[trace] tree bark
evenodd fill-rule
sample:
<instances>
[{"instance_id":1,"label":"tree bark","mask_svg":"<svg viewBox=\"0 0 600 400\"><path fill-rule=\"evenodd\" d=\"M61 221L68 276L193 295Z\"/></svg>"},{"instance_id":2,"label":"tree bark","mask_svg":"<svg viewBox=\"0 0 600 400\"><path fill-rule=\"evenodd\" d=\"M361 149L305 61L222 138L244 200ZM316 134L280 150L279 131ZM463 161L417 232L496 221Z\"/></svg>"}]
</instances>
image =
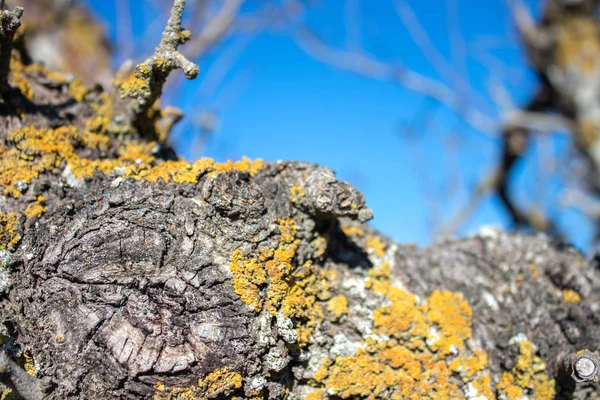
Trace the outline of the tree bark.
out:
<instances>
[{"instance_id":1,"label":"tree bark","mask_svg":"<svg viewBox=\"0 0 600 400\"><path fill-rule=\"evenodd\" d=\"M597 398L600 272L575 249L541 235L509 234L489 229L465 240L448 240L424 249L392 242L365 223L373 216L362 195L328 169L310 163L243 161L218 164L206 158L191 164L174 158L153 130L141 132L140 124L130 120L126 136L108 129L120 91L110 95L34 64L24 65L15 49L11 63L9 97L0 106L0 188L0 276L3 352L0 363L3 396L58 399L189 399L490 398ZM160 122L161 109L153 107L149 124Z\"/></svg>"}]
</instances>

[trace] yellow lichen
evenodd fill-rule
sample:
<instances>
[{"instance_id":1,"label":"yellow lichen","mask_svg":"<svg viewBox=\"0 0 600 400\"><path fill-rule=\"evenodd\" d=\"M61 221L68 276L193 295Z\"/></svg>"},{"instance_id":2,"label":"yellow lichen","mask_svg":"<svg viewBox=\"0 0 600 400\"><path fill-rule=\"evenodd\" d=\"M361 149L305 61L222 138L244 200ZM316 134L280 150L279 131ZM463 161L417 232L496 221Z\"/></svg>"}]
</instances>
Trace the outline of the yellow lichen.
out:
<instances>
[{"instance_id":1,"label":"yellow lichen","mask_svg":"<svg viewBox=\"0 0 600 400\"><path fill-rule=\"evenodd\" d=\"M34 216L41 217L46 211L45 202L45 198L43 195L39 195L34 203L32 203L27 207L25 211L25 215L29 218L33 218Z\"/></svg>"},{"instance_id":2,"label":"yellow lichen","mask_svg":"<svg viewBox=\"0 0 600 400\"><path fill-rule=\"evenodd\" d=\"M182 160L168 161L154 165L155 158L149 154L156 143L130 142L120 148L120 156L116 159L104 159L94 160L83 158L77 153L76 148L81 147L104 149L110 142L110 138L102 132L104 128L91 127L89 121L84 134L80 134L75 127L70 126L53 129L39 129L28 127L9 132L8 138L15 146L11 148L0 147L0 184L4 189L4 194L20 197L21 193L16 186L19 181L28 184L43 171L50 171L63 165L68 166L76 178L91 177L95 172L108 173L117 168L125 168L125 176L155 182L161 179L165 181L197 183L199 176L206 174L214 174L224 170L235 169L256 174L263 164L261 160L252 161L246 158L236 162L230 161L220 164L208 158L189 163ZM107 123L109 117L102 117L101 125ZM101 133L92 133L98 129Z\"/></svg>"},{"instance_id":3,"label":"yellow lichen","mask_svg":"<svg viewBox=\"0 0 600 400\"><path fill-rule=\"evenodd\" d=\"M230 371L226 366L215 370L209 374L203 379L198 380L197 386L168 388L163 382L159 381L154 385L155 392L154 396L154 400L171 400L220 399L224 398L242 387L243 379L239 373Z\"/></svg>"},{"instance_id":4,"label":"yellow lichen","mask_svg":"<svg viewBox=\"0 0 600 400\"><path fill-rule=\"evenodd\" d=\"M361 227L353 225L342 225L342 230L345 235L349 237L364 237L365 234L363 229Z\"/></svg>"},{"instance_id":5,"label":"yellow lichen","mask_svg":"<svg viewBox=\"0 0 600 400\"><path fill-rule=\"evenodd\" d=\"M439 349L442 353L449 354L453 346L459 349L462 349L464 341L471 337L471 316L472 312L467 302L463 300L461 294L447 291L434 291L428 299L428 303L427 320L439 327L439 334L440 338L432 345L434 349Z\"/></svg>"},{"instance_id":6,"label":"yellow lichen","mask_svg":"<svg viewBox=\"0 0 600 400\"><path fill-rule=\"evenodd\" d=\"M377 256L379 257L383 257L385 253L386 244L378 237L374 236L369 236L367 239L367 248L371 251Z\"/></svg>"},{"instance_id":7,"label":"yellow lichen","mask_svg":"<svg viewBox=\"0 0 600 400\"><path fill-rule=\"evenodd\" d=\"M32 356L25 352L26 353L23 353L24 362L23 367L26 372L30 375L33 376L35 373L35 363Z\"/></svg>"},{"instance_id":8,"label":"yellow lichen","mask_svg":"<svg viewBox=\"0 0 600 400\"><path fill-rule=\"evenodd\" d=\"M210 173L209 176L215 175L220 172L233 170L242 171L248 172L251 176L255 176L263 167L263 161L259 159L253 161L246 157L242 157L242 160L233 162L235 161L229 160L224 163L216 163L214 166L214 172Z\"/></svg>"},{"instance_id":9,"label":"yellow lichen","mask_svg":"<svg viewBox=\"0 0 600 400\"><path fill-rule=\"evenodd\" d=\"M280 233L280 241L283 243L289 244L294 241L297 229L296 224L293 218L286 218L284 219L279 219L278 222Z\"/></svg>"},{"instance_id":10,"label":"yellow lichen","mask_svg":"<svg viewBox=\"0 0 600 400\"><path fill-rule=\"evenodd\" d=\"M303 399L306 400L323 400L323 397L324 395L322 390L316 390L307 394L307 396Z\"/></svg>"},{"instance_id":11,"label":"yellow lichen","mask_svg":"<svg viewBox=\"0 0 600 400\"><path fill-rule=\"evenodd\" d=\"M235 293L239 295L241 300L256 311L260 311L263 303L263 299L258 286L266 284L266 271L263 265L258 261L257 257L246 257L239 248L233 254L230 269L234 276L233 283Z\"/></svg>"},{"instance_id":12,"label":"yellow lichen","mask_svg":"<svg viewBox=\"0 0 600 400\"><path fill-rule=\"evenodd\" d=\"M313 247L315 251L314 254L317 257L322 257L325 253L327 249L328 245L328 235L318 235L315 239L311 241L311 247Z\"/></svg>"},{"instance_id":13,"label":"yellow lichen","mask_svg":"<svg viewBox=\"0 0 600 400\"><path fill-rule=\"evenodd\" d=\"M39 75L51 80L59 84L65 84L67 81L67 77L63 74L59 72L53 71L48 70L44 65L37 63L33 63L24 67L24 71L29 75Z\"/></svg>"},{"instance_id":14,"label":"yellow lichen","mask_svg":"<svg viewBox=\"0 0 600 400\"><path fill-rule=\"evenodd\" d=\"M519 355L515 366L509 372L504 372L500 381L497 386L497 390L502 398L511 399L520 398L526 396L530 399L535 400L549 400L554 398L555 390L555 385L554 380L550 379L545 372L546 365L535 353L532 342L527 339L519 343Z\"/></svg>"},{"instance_id":15,"label":"yellow lichen","mask_svg":"<svg viewBox=\"0 0 600 400\"><path fill-rule=\"evenodd\" d=\"M81 79L76 78L70 83L69 88L69 95L78 102L83 102L88 91L83 82Z\"/></svg>"},{"instance_id":16,"label":"yellow lichen","mask_svg":"<svg viewBox=\"0 0 600 400\"><path fill-rule=\"evenodd\" d=\"M332 298L328 301L327 305L327 309L330 314L330 319L333 321L337 321L343 316L347 314L348 310L348 302L346 296L340 295Z\"/></svg>"},{"instance_id":17,"label":"yellow lichen","mask_svg":"<svg viewBox=\"0 0 600 400\"><path fill-rule=\"evenodd\" d=\"M0 400L5 400L10 398L12 393L13 393L12 389L7 387L8 388L3 389L2 393L0 395Z\"/></svg>"},{"instance_id":18,"label":"yellow lichen","mask_svg":"<svg viewBox=\"0 0 600 400\"><path fill-rule=\"evenodd\" d=\"M120 94L121 98L130 97L139 97L142 93L146 93L150 91L150 88L148 84L145 80L139 78L132 73L128 78L126 78L120 87ZM145 66L142 63L141 66Z\"/></svg>"},{"instance_id":19,"label":"yellow lichen","mask_svg":"<svg viewBox=\"0 0 600 400\"><path fill-rule=\"evenodd\" d=\"M476 396L485 398L491 400L495 398L494 390L493 392L491 381L491 377L489 373L484 373L475 378L472 382L472 388L477 390Z\"/></svg>"},{"instance_id":20,"label":"yellow lichen","mask_svg":"<svg viewBox=\"0 0 600 400\"><path fill-rule=\"evenodd\" d=\"M233 253L230 268L233 274L234 292L239 295L240 299L256 311L267 311L274 315L281 311L294 323L298 337L298 343L301 347L307 344L315 328L323 319L324 315L319 301L324 301L330 298L328 282L334 277L329 271L312 266L309 261L301 266L296 266L293 262L299 242L295 237L297 228L293 219L287 218L278 220L280 236L279 246L275 249L262 248L254 254L245 255L239 248Z\"/></svg>"},{"instance_id":21,"label":"yellow lichen","mask_svg":"<svg viewBox=\"0 0 600 400\"><path fill-rule=\"evenodd\" d=\"M11 74L11 80L12 86L18 88L22 95L29 100L32 100L34 96L34 92L26 78L25 65L18 59L12 56L11 62L11 66L10 70Z\"/></svg>"},{"instance_id":22,"label":"yellow lichen","mask_svg":"<svg viewBox=\"0 0 600 400\"><path fill-rule=\"evenodd\" d=\"M581 297L578 292L572 289L563 289L562 292L562 297L563 301L569 303L574 303L572 304L578 303L581 301Z\"/></svg>"},{"instance_id":23,"label":"yellow lichen","mask_svg":"<svg viewBox=\"0 0 600 400\"><path fill-rule=\"evenodd\" d=\"M13 213L5 214L0 212L0 250L6 250L10 248L18 243L20 239L18 218L17 214Z\"/></svg>"},{"instance_id":24,"label":"yellow lichen","mask_svg":"<svg viewBox=\"0 0 600 400\"><path fill-rule=\"evenodd\" d=\"M302 204L303 200L304 195L305 197L305 192L303 187L299 185L295 185L290 188L290 200L294 203L298 204Z\"/></svg>"}]
</instances>

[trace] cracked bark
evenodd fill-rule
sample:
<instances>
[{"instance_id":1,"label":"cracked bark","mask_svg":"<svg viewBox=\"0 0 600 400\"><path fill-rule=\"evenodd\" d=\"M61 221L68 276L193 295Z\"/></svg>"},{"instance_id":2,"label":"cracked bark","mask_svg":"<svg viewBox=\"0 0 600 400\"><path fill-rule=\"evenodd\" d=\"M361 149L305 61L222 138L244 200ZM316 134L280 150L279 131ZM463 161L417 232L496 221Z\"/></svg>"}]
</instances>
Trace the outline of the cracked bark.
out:
<instances>
[{"instance_id":1,"label":"cracked bark","mask_svg":"<svg viewBox=\"0 0 600 400\"><path fill-rule=\"evenodd\" d=\"M79 398L110 399L188 398L184 393L160 389L191 387L206 398L299 399L322 389L321 398L350 397L314 378L323 361L351 356L376 334L372 315L390 302L367 287L369 273L390 265L392 284L423 299L439 289L462 293L472 309L472 336L465 342L465 351L484 350L490 362L483 369L490 374L494 389L504 374L519 365L519 338L528 338L546 364L542 371L555 381L556 398L598 399L597 383L592 382L600 334L600 270L575 249L541 235L508 234L488 229L465 240L440 242L426 249L394 243L365 224L373 216L361 194L327 168L300 162L266 163L258 172L227 167L198 173L190 183L127 177L124 166L75 180L68 159L59 159L55 168L46 169L22 187L21 195L0 194L1 214L16 213L20 241L0 253L5 291L0 300L5 359L0 359L0 381L24 398L75 399ZM67 93L68 82L47 84L50 78L40 73L25 73L24 79L36 90L28 102L15 90L16 101L0 105L0 139L4 147L21 151L26 162L38 162L46 153L26 153L8 134L22 127L75 127L83 132L87 121L97 116L93 106L102 94L90 89L78 102ZM255 297L266 303L273 300L273 313L263 304L258 311L242 299L232 264L236 251L249 258L246 263L270 271L266 283L258 283ZM119 138L107 136L108 144L103 151L77 142L76 157L107 160L119 158ZM328 284L300 297L305 304L296 304L306 315L289 316L283 312L286 298L310 283L311 273ZM269 293L276 274L288 268L283 300ZM46 208L41 216L24 217L24 210L43 194ZM348 308L337 316L330 306L330 299L344 297ZM26 355L33 360L33 379L16 365ZM295 248L288 264L267 253ZM451 381L465 398L472 391L454 374ZM215 370L232 379L212 385ZM576 294L580 301L565 301L565 291ZM300 328L309 330L305 345L301 345ZM395 388L385 388L378 397L387 399ZM131 140L144 141L145 133L136 131ZM324 316L310 320L311 311L322 310ZM285 228L285 221L294 220L294 228ZM261 253L267 261L258 264Z\"/></svg>"}]
</instances>

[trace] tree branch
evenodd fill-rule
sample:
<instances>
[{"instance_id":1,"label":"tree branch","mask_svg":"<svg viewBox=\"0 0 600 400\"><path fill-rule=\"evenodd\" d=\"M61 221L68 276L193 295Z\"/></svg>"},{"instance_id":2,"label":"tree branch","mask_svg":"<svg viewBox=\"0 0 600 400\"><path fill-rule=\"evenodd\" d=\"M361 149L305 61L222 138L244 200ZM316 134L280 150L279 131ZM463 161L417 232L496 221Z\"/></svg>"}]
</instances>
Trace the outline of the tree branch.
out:
<instances>
[{"instance_id":1,"label":"tree branch","mask_svg":"<svg viewBox=\"0 0 600 400\"><path fill-rule=\"evenodd\" d=\"M147 111L158 99L162 93L162 89L170 72L176 69L181 69L187 79L195 79L199 72L198 66L188 60L177 51L178 46L190 40L190 32L181 28L181 20L185 5L185 0L174 0L169 20L163 32L161 41L151 56L142 63L137 65L133 76L123 82L120 87L121 98L125 104L117 102L109 129L117 133L130 131L134 126L139 125L140 120L144 118Z\"/></svg>"},{"instance_id":2,"label":"tree branch","mask_svg":"<svg viewBox=\"0 0 600 400\"><path fill-rule=\"evenodd\" d=\"M11 54L13 46L13 40L15 33L21 24L20 20L23 14L23 7L16 7L12 12L4 11L4 3L3 1L0 17L0 94L4 95L9 91L8 78L10 67Z\"/></svg>"}]
</instances>

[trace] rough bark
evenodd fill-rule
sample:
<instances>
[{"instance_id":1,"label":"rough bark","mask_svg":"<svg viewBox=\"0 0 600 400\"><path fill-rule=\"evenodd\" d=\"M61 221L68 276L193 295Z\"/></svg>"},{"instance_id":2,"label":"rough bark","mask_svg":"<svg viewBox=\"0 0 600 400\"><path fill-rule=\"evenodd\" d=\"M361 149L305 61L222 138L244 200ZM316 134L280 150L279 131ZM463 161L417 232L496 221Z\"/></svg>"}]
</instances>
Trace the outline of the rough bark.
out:
<instances>
[{"instance_id":1,"label":"rough bark","mask_svg":"<svg viewBox=\"0 0 600 400\"><path fill-rule=\"evenodd\" d=\"M0 314L4 327L0 374L5 396L58 399L190 399L489 398L558 398L597 399L600 270L575 249L542 236L508 234L489 229L465 240L441 242L425 249L392 242L365 224L372 216L361 194L326 168L307 163L243 161L218 164L206 158L191 164L173 157L152 139L157 133L144 131L132 122L128 136L115 136L108 127L116 99L34 64L25 65L16 50L11 63L9 100L1 105L0 126L0 262Z\"/></svg>"}]
</instances>

